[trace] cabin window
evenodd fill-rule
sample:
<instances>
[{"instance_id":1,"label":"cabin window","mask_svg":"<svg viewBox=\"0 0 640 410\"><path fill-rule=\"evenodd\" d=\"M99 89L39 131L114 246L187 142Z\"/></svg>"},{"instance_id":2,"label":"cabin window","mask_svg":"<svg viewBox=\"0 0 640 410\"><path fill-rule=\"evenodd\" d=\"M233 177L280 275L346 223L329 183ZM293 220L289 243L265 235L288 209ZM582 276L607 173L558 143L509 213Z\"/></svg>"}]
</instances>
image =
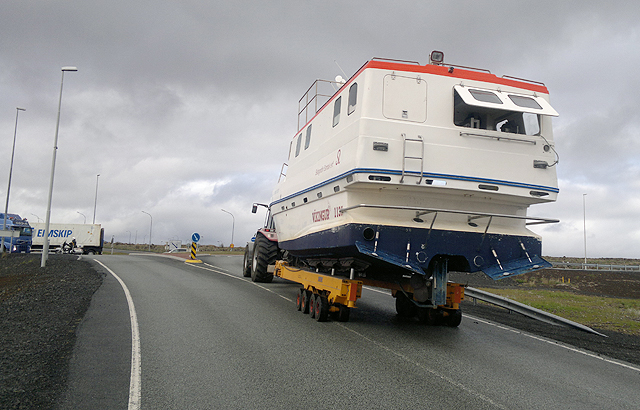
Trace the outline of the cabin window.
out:
<instances>
[{"instance_id":1,"label":"cabin window","mask_svg":"<svg viewBox=\"0 0 640 410\"><path fill-rule=\"evenodd\" d=\"M334 104L333 121L333 127L334 127L338 124L340 119L341 101L341 97L338 97L335 102Z\"/></svg>"},{"instance_id":2,"label":"cabin window","mask_svg":"<svg viewBox=\"0 0 640 410\"><path fill-rule=\"evenodd\" d=\"M542 107L532 98L510 94L508 96L511 101L518 106L528 108L538 109L542 109Z\"/></svg>"},{"instance_id":3,"label":"cabin window","mask_svg":"<svg viewBox=\"0 0 640 410\"><path fill-rule=\"evenodd\" d=\"M454 91L454 125L461 127L499 131L501 132L528 135L540 135L540 115L534 113L513 111L490 106L479 106L466 104L457 91ZM469 90L470 94L479 101L486 103L499 104L494 99L500 100L496 94L487 91L473 90ZM518 100L519 104L512 100L516 105L538 103L532 98L530 102Z\"/></svg>"},{"instance_id":4,"label":"cabin window","mask_svg":"<svg viewBox=\"0 0 640 410\"><path fill-rule=\"evenodd\" d=\"M311 131L312 127L313 126L309 125L306 130L305 144L304 147L305 150L309 147L310 143L311 135Z\"/></svg>"},{"instance_id":5,"label":"cabin window","mask_svg":"<svg viewBox=\"0 0 640 410\"><path fill-rule=\"evenodd\" d=\"M349 91L348 108L347 115L349 115L354 112L356 107L357 101L357 83L355 83L350 87Z\"/></svg>"},{"instance_id":6,"label":"cabin window","mask_svg":"<svg viewBox=\"0 0 640 410\"><path fill-rule=\"evenodd\" d=\"M295 156L296 157L299 155L301 146L301 142L302 134L300 134L297 139L296 145L296 149Z\"/></svg>"},{"instance_id":7,"label":"cabin window","mask_svg":"<svg viewBox=\"0 0 640 410\"><path fill-rule=\"evenodd\" d=\"M483 102L493 103L498 104L503 104L499 97L493 92L480 90L470 89L469 91L472 96L477 100Z\"/></svg>"}]
</instances>

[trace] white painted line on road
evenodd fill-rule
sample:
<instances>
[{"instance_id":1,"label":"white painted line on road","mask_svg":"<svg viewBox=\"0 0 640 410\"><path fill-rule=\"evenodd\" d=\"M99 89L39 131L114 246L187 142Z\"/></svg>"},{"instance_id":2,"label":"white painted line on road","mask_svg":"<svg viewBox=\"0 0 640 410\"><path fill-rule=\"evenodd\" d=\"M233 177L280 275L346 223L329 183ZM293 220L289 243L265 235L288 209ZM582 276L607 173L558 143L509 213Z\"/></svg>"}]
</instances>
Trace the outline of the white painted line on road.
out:
<instances>
[{"instance_id":1,"label":"white painted line on road","mask_svg":"<svg viewBox=\"0 0 640 410\"><path fill-rule=\"evenodd\" d=\"M363 286L363 288L368 290L386 295L391 295L391 291L390 290L386 290L384 291L368 286Z\"/></svg>"},{"instance_id":2,"label":"white painted line on road","mask_svg":"<svg viewBox=\"0 0 640 410\"><path fill-rule=\"evenodd\" d=\"M374 340L338 322L333 322L338 326L379 347L398 357L406 362L415 366L453 385L461 390L482 400L498 408L506 410L508 408L504 406L479 392L472 389L435 370L428 367L421 363L416 361L401 353L396 351L382 343Z\"/></svg>"},{"instance_id":3,"label":"white painted line on road","mask_svg":"<svg viewBox=\"0 0 640 410\"><path fill-rule=\"evenodd\" d=\"M132 297L125 283L110 269L98 259L93 259L106 269L121 285L125 294L129 308L131 324L132 344L131 369L128 410L139 410L141 398L141 362L140 339L137 317Z\"/></svg>"},{"instance_id":4,"label":"white painted line on road","mask_svg":"<svg viewBox=\"0 0 640 410\"><path fill-rule=\"evenodd\" d=\"M640 372L640 368L624 363L605 357L597 355L597 354L576 348L554 340L544 338L513 328L498 324L472 316L464 314L465 317L478 322L523 335L539 341L563 348L567 350L582 354L589 357L594 358L632 370Z\"/></svg>"}]
</instances>

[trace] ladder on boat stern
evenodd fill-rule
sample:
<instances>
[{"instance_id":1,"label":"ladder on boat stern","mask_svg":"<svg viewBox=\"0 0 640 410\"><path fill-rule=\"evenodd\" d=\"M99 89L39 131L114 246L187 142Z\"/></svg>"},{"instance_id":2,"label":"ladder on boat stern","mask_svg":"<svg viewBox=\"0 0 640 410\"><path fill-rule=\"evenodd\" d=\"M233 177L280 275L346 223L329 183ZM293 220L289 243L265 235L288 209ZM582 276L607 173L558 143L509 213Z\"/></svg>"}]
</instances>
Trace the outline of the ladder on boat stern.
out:
<instances>
[{"instance_id":1,"label":"ladder on boat stern","mask_svg":"<svg viewBox=\"0 0 640 410\"><path fill-rule=\"evenodd\" d=\"M403 133L402 135L403 141L403 152L402 173L400 183L404 183L405 175L410 171L407 171L407 160L420 160L420 169L419 178L416 184L420 184L423 178L424 160L424 142L423 137L419 135L416 137L407 137L407 135ZM419 156L411 155L407 155L407 144L419 144L420 154ZM411 172L416 174L416 171Z\"/></svg>"}]
</instances>

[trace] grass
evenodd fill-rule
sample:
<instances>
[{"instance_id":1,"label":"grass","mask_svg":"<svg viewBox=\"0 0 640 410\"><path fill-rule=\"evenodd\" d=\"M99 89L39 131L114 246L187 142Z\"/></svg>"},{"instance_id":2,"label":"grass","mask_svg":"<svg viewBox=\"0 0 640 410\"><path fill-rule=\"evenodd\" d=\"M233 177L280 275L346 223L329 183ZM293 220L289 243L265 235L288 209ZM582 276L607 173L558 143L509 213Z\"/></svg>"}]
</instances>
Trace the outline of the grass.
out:
<instances>
[{"instance_id":1,"label":"grass","mask_svg":"<svg viewBox=\"0 0 640 410\"><path fill-rule=\"evenodd\" d=\"M580 295L568 292L549 290L501 289L482 289L488 292L494 293L579 323L591 327L640 336L640 300Z\"/></svg>"},{"instance_id":2,"label":"grass","mask_svg":"<svg viewBox=\"0 0 640 410\"><path fill-rule=\"evenodd\" d=\"M164 245L156 245L152 244L150 248L148 244L128 244L116 242L113 245L114 249L114 253L122 253L123 251L130 252L146 252L150 251L156 253L163 253L167 251ZM200 245L198 248L198 253L219 254L231 254L235 255L244 253L244 247L236 247L232 249L228 247L220 247L213 245ZM103 251L104 255L110 253L111 249L111 243L105 243Z\"/></svg>"}]
</instances>

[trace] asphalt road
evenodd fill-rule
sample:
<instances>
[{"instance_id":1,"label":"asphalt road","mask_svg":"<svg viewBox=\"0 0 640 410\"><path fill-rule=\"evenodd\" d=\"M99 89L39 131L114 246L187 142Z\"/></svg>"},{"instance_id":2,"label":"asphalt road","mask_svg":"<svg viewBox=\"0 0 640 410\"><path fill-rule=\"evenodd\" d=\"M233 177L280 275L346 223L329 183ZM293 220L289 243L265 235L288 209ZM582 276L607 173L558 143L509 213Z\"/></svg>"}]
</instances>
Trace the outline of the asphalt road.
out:
<instances>
[{"instance_id":1,"label":"asphalt road","mask_svg":"<svg viewBox=\"0 0 640 410\"><path fill-rule=\"evenodd\" d=\"M136 310L140 337L141 409L261 409L332 408L374 409L405 408L453 409L462 408L485 409L567 409L640 408L640 368L610 359L465 315L459 328L425 326L414 321L400 321L395 314L394 299L385 291L366 288L349 322L318 323L294 309L298 285L277 279L272 284L254 284L241 276L241 256L202 256L203 264L190 264L158 256L96 256L128 286ZM129 313L122 286L110 273L97 293L78 332L78 340L71 365L70 386L61 408L126 408L129 397L132 340Z\"/></svg>"}]
</instances>

